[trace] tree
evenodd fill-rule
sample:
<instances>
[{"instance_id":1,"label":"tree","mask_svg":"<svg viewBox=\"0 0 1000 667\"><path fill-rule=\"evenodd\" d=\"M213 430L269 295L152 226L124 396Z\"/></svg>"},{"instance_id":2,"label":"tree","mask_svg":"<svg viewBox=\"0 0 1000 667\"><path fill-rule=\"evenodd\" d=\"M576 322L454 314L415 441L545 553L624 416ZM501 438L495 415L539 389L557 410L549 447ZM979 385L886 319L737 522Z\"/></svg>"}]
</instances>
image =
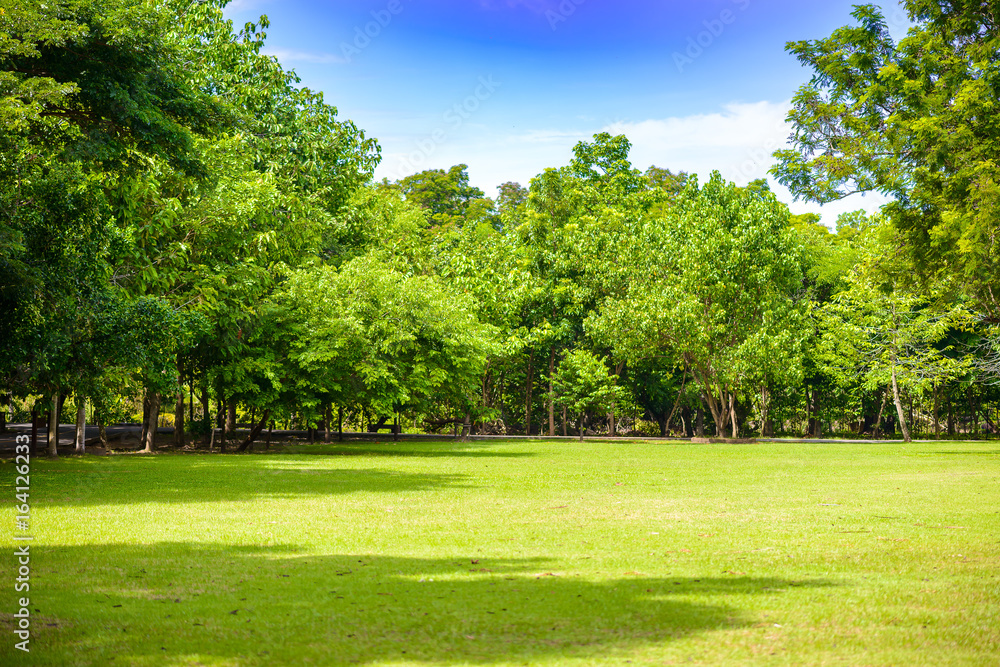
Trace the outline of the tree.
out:
<instances>
[{"instance_id":1,"label":"tree","mask_svg":"<svg viewBox=\"0 0 1000 667\"><path fill-rule=\"evenodd\" d=\"M1000 29L993 4L906 0L904 4L914 25L900 42L895 43L879 10L873 5L856 6L853 15L860 25L841 28L825 39L789 43L787 49L816 74L795 94L789 120L793 125L792 148L774 153L779 162L772 171L796 196L825 203L855 192L879 191L896 199L884 210L901 235L902 247L925 282L970 294L992 324L1000 321L1000 228L1000 132L996 124L1000 70L996 66L996 54L1000 48Z\"/></svg>"},{"instance_id":2,"label":"tree","mask_svg":"<svg viewBox=\"0 0 1000 667\"><path fill-rule=\"evenodd\" d=\"M298 391L327 392L335 402L349 400L388 415L407 407L419 409L438 399L466 407L475 394L488 354L494 351L494 329L478 321L471 301L449 289L433 276L408 276L372 257L358 257L337 270L325 266L293 273L273 302L288 361L280 379Z\"/></svg>"},{"instance_id":3,"label":"tree","mask_svg":"<svg viewBox=\"0 0 1000 667\"><path fill-rule=\"evenodd\" d=\"M683 191L688 179L691 175L686 172L680 171L675 174L671 170L658 167L654 165L648 168L645 175L648 180L651 187L658 188L674 196L678 195Z\"/></svg>"},{"instance_id":4,"label":"tree","mask_svg":"<svg viewBox=\"0 0 1000 667\"><path fill-rule=\"evenodd\" d=\"M462 164L451 167L447 172L441 169L428 170L403 178L398 185L407 200L427 210L430 223L435 226L460 226L465 223L467 218L472 218L473 222L492 214L493 204L480 189L470 185L466 165Z\"/></svg>"},{"instance_id":5,"label":"tree","mask_svg":"<svg viewBox=\"0 0 1000 667\"><path fill-rule=\"evenodd\" d=\"M612 345L620 357L633 361L656 357L669 367L680 364L695 378L720 433L727 429L737 438L736 401L740 394L771 380L795 381L800 373L800 352L803 333L803 309L795 298L802 281L800 257L787 227L788 211L766 189L742 189L724 182L716 172L702 189L693 176L675 205L643 220L636 230L634 242L623 262L628 277L626 290L605 300L602 310L587 322L592 334Z\"/></svg>"},{"instance_id":6,"label":"tree","mask_svg":"<svg viewBox=\"0 0 1000 667\"><path fill-rule=\"evenodd\" d=\"M622 396L622 389L615 385L613 378L609 375L606 360L598 357L588 350L582 349L574 349L563 358L552 378L553 400L577 415L579 437L582 442L584 435L584 423L586 415L589 411L600 411L605 412L611 409Z\"/></svg>"},{"instance_id":7,"label":"tree","mask_svg":"<svg viewBox=\"0 0 1000 667\"><path fill-rule=\"evenodd\" d=\"M868 389L889 386L904 440L912 441L911 428L903 407L902 390L919 392L961 374L966 364L950 355L951 346L938 344L955 330L968 326L970 319L964 306L956 305L942 309L934 299L909 290L889 251L894 245L895 230L884 227L873 227L865 234L861 246L861 261L847 276L847 288L821 307L820 319L823 332L819 356L827 370L842 383L850 383L860 376Z\"/></svg>"}]
</instances>

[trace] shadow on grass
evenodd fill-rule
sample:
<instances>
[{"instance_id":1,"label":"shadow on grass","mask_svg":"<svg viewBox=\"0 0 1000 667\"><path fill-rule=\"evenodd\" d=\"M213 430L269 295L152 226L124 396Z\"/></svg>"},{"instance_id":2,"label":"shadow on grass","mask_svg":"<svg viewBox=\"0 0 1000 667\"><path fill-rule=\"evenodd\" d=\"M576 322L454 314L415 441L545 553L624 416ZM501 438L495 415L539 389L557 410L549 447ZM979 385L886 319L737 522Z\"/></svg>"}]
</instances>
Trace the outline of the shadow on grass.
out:
<instances>
[{"instance_id":1,"label":"shadow on grass","mask_svg":"<svg viewBox=\"0 0 1000 667\"><path fill-rule=\"evenodd\" d=\"M38 464L32 470L33 494L48 504L81 506L149 502L189 503L246 500L265 497L290 499L358 493L403 493L445 488L468 488L463 475L435 473L413 473L367 468L356 469L325 467L298 459L294 456L283 457L223 456L153 456L129 455L97 458L76 458Z\"/></svg>"},{"instance_id":2,"label":"shadow on grass","mask_svg":"<svg viewBox=\"0 0 1000 667\"><path fill-rule=\"evenodd\" d=\"M96 545L40 548L32 576L46 583L31 599L36 611L37 635L32 636L53 664L98 664L114 655L116 664L341 664L406 661L486 664L501 661L624 656L629 650L709 631L746 627L753 622L732 603L732 596L748 597L782 595L791 587L825 587L833 584L820 580L792 581L775 578L655 578L637 574L596 582L547 570L555 566L543 559L492 560L486 557L427 559L365 555L316 556L282 548L163 543L147 546Z\"/></svg>"}]
</instances>

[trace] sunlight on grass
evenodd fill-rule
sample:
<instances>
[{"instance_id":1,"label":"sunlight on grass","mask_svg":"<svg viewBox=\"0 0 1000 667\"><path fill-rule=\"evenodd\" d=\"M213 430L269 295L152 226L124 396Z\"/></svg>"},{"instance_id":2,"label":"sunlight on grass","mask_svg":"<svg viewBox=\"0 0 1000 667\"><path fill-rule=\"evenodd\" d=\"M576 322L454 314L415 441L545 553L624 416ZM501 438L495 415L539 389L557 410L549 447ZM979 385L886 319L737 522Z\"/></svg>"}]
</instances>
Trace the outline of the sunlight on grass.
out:
<instances>
[{"instance_id":1,"label":"sunlight on grass","mask_svg":"<svg viewBox=\"0 0 1000 667\"><path fill-rule=\"evenodd\" d=\"M299 446L250 456L191 455L123 456L32 462L34 650L26 663L8 641L0 647L0 663L37 665L506 664L578 665L635 663L764 664L995 664L1000 651L1000 485L1000 452L991 443L682 445L641 442L522 442L438 442ZM2 520L14 521L9 505Z\"/></svg>"}]
</instances>

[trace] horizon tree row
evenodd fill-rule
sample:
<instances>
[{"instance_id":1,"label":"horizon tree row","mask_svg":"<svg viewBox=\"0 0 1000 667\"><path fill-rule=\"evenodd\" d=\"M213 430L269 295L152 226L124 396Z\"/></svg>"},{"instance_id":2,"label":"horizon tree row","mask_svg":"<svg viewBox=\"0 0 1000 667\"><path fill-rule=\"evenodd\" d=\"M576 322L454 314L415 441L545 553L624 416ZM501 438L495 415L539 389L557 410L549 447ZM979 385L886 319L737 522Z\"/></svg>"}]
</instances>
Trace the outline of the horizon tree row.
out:
<instances>
[{"instance_id":1,"label":"horizon tree row","mask_svg":"<svg viewBox=\"0 0 1000 667\"><path fill-rule=\"evenodd\" d=\"M818 75L795 96L793 148L779 153L774 175L799 196L827 202L856 190L878 189L896 198L880 215L845 214L832 232L813 215L793 216L761 179L745 186L660 168L634 169L627 137L601 133L576 145L567 166L544 170L527 185L504 183L495 201L470 184L466 165L429 170L392 182L373 182L380 146L262 51L268 19L236 29L221 15L224 2L81 0L70 2L5 4L0 19L0 80L8 91L0 108L0 389L6 403L48 415L49 453L55 456L60 410L71 395L77 422L108 424L141 411L145 451L153 451L161 414L172 411L176 444L223 429L222 447L248 419L253 427L236 447L245 450L275 421L328 430L335 417L369 429L414 422L427 430L537 434L637 431L654 422L659 433L729 437L836 432L912 438L912 431L996 433L1000 369L996 303L996 216L990 217L993 137L969 91L978 88L982 50L996 38L975 8L942 15L909 1L916 26L896 45L875 8L858 8L859 28L843 28L828 39L789 45ZM918 119L932 107L948 125L935 135ZM948 144L955 128L983 135L982 142ZM945 93L967 106L934 107ZM912 136L912 141L885 144L886 137ZM950 67L947 81L926 75ZM869 53L863 64L846 54Z\"/></svg>"}]
</instances>

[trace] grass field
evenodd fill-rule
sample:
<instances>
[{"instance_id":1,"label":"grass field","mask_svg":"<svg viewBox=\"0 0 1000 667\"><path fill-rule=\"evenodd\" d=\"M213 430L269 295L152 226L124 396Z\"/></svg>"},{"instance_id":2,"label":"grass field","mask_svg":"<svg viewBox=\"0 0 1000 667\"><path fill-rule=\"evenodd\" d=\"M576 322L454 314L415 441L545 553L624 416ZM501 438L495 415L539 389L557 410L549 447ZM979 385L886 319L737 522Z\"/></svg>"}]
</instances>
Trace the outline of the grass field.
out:
<instances>
[{"instance_id":1,"label":"grass field","mask_svg":"<svg viewBox=\"0 0 1000 667\"><path fill-rule=\"evenodd\" d=\"M623 441L520 441L460 443L454 441L298 446L256 455L125 455L32 461L31 654L14 650L13 462L4 460L3 547L0 665L44 665L586 665L607 664L1000 665L1000 450L996 443L690 445Z\"/></svg>"}]
</instances>

